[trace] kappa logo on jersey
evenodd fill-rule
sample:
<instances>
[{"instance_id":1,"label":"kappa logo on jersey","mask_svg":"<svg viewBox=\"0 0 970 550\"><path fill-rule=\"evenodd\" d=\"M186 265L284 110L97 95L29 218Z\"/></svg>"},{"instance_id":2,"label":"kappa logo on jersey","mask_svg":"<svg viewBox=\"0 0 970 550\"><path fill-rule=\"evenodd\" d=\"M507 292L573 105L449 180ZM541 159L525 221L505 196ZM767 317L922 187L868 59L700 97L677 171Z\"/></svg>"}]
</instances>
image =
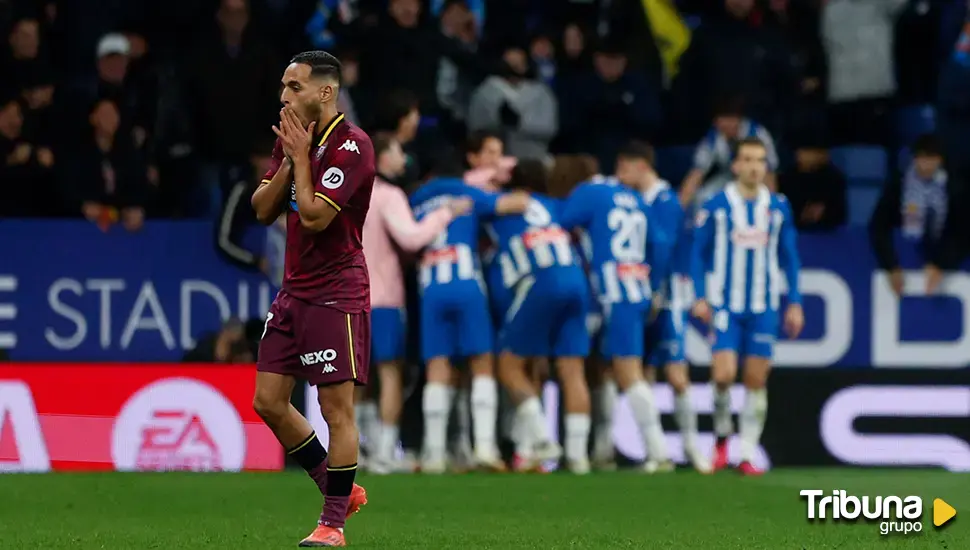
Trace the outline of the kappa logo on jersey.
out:
<instances>
[{"instance_id":1,"label":"kappa logo on jersey","mask_svg":"<svg viewBox=\"0 0 970 550\"><path fill-rule=\"evenodd\" d=\"M337 352L332 349L325 350L307 353L300 356L301 364L305 366L310 366L322 363L324 364L323 373L329 373L336 372L336 368L330 363L337 358Z\"/></svg>"},{"instance_id":2,"label":"kappa logo on jersey","mask_svg":"<svg viewBox=\"0 0 970 550\"><path fill-rule=\"evenodd\" d=\"M358 146L354 140L346 140L337 150L345 150L360 154Z\"/></svg>"},{"instance_id":3,"label":"kappa logo on jersey","mask_svg":"<svg viewBox=\"0 0 970 550\"><path fill-rule=\"evenodd\" d=\"M331 190L339 188L344 183L344 174L341 169L334 167L329 167L324 173L321 179L321 185L326 188Z\"/></svg>"}]
</instances>

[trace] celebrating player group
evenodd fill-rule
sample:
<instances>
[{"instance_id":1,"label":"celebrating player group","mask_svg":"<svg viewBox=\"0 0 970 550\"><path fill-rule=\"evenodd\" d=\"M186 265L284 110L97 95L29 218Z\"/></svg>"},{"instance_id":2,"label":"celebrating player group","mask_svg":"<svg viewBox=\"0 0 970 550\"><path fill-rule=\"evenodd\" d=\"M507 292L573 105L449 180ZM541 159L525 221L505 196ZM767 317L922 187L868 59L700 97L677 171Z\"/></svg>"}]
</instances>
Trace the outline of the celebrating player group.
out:
<instances>
[{"instance_id":1,"label":"celebrating player group","mask_svg":"<svg viewBox=\"0 0 970 550\"><path fill-rule=\"evenodd\" d=\"M579 182L564 198L551 197L546 167L539 161L520 160L508 174L499 136L475 135L463 158L436 166L432 178L408 197L387 182L404 168L400 145L389 135L369 137L335 110L342 76L339 61L324 52L307 52L294 57L282 77L281 110L273 165L251 199L263 224L287 216L286 277L267 317L259 352L254 407L290 455L316 483L325 500L318 526L299 546L345 546L344 521L368 501L364 489L355 484L360 439L355 419L355 386L366 385L372 353L381 379L380 419L367 435L370 467L377 473L394 471L406 329L399 250L418 250L419 336L426 380L423 393L424 437L420 468L430 474L445 472L471 441L471 465L493 471L506 469L498 444L500 387L512 403L510 435L515 444L514 470L532 472L561 457L572 473L615 467L611 423L618 391L624 394L648 454L644 472L673 471L651 382L661 368L675 393L675 418L683 435L684 455L703 473L728 466L727 440L733 431L729 390L743 361L746 395L740 418L740 473L760 474L753 462L767 412L766 380L779 327L795 338L804 324L798 289L799 262L790 205L766 186L766 148L756 138L740 141L733 162L736 179L690 215L653 168L652 148L635 142L618 153L616 174ZM683 336L690 314L710 328L713 362L715 448L712 462L698 445ZM543 364L551 362L564 398L564 446L560 447L540 404ZM329 427L329 449L289 401L298 378L317 386L321 411ZM448 420L453 411L471 417L470 432L459 418L459 444L449 453ZM787 288L787 310L780 312L782 289ZM593 393L586 379L593 366L595 371Z\"/></svg>"}]
</instances>

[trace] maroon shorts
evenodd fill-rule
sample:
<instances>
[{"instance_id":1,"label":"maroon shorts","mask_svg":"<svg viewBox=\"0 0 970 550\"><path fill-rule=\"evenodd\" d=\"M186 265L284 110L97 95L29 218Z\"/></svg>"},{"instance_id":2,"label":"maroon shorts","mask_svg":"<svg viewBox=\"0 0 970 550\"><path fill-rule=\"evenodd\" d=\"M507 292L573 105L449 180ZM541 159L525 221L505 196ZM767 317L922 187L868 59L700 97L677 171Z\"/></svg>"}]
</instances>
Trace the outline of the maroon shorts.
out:
<instances>
[{"instance_id":1,"label":"maroon shorts","mask_svg":"<svg viewBox=\"0 0 970 550\"><path fill-rule=\"evenodd\" d=\"M369 312L349 314L330 307L306 303L280 290L268 313L259 348L257 367L259 371L288 375L303 379L314 385L333 384L352 380L357 385L365 385L368 379L371 343Z\"/></svg>"}]
</instances>

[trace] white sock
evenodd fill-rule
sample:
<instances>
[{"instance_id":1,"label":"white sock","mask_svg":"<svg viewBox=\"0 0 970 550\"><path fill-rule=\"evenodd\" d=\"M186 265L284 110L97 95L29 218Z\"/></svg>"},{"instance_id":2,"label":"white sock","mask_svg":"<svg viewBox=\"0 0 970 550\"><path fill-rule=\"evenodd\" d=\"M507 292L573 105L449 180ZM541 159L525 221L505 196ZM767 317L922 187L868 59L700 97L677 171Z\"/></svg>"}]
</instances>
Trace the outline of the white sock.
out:
<instances>
[{"instance_id":1,"label":"white sock","mask_svg":"<svg viewBox=\"0 0 970 550\"><path fill-rule=\"evenodd\" d=\"M565 417L565 456L567 460L571 462L584 461L588 460L588 443L591 425L591 419L589 414L583 413L567 413Z\"/></svg>"},{"instance_id":2,"label":"white sock","mask_svg":"<svg viewBox=\"0 0 970 550\"><path fill-rule=\"evenodd\" d=\"M741 461L754 461L755 452L764 428L767 409L767 391L763 388L758 389L747 389L745 402L739 420L739 428L741 444Z\"/></svg>"},{"instance_id":3,"label":"white sock","mask_svg":"<svg viewBox=\"0 0 970 550\"><path fill-rule=\"evenodd\" d=\"M597 389L598 398L597 403L598 412L596 419L594 446L594 455L600 459L611 457L614 453L614 444L612 431L613 425L613 416L617 399L618 391L616 383L612 380L606 380Z\"/></svg>"},{"instance_id":4,"label":"white sock","mask_svg":"<svg viewBox=\"0 0 970 550\"><path fill-rule=\"evenodd\" d=\"M730 388L722 389L715 385L713 403L714 407L713 418L714 432L717 437L729 437L733 432L733 427L731 407L731 399Z\"/></svg>"},{"instance_id":5,"label":"white sock","mask_svg":"<svg viewBox=\"0 0 970 550\"><path fill-rule=\"evenodd\" d=\"M379 460L385 465L389 465L394 463L396 449L399 439L399 428L397 425L382 423L380 425L380 434L378 439L377 450L376 454Z\"/></svg>"},{"instance_id":6,"label":"white sock","mask_svg":"<svg viewBox=\"0 0 970 550\"><path fill-rule=\"evenodd\" d=\"M675 418L682 436L684 448L695 450L697 449L697 418L692 406L689 390L675 396L674 407Z\"/></svg>"},{"instance_id":7,"label":"white sock","mask_svg":"<svg viewBox=\"0 0 970 550\"><path fill-rule=\"evenodd\" d=\"M428 383L424 389L422 405L425 423L424 430L424 451L426 459L432 461L444 461L447 441L447 422L450 402L453 389L446 385L438 383Z\"/></svg>"},{"instance_id":8,"label":"white sock","mask_svg":"<svg viewBox=\"0 0 970 550\"><path fill-rule=\"evenodd\" d=\"M515 445L515 452L520 458L525 459L531 458L533 451L534 442L527 428L526 423L522 415L518 414L517 408L512 421L511 434L511 438Z\"/></svg>"},{"instance_id":9,"label":"white sock","mask_svg":"<svg viewBox=\"0 0 970 550\"><path fill-rule=\"evenodd\" d=\"M362 441L363 447L371 454L376 452L377 433L379 413L377 405L373 400L368 399L357 404L355 408L355 418Z\"/></svg>"},{"instance_id":10,"label":"white sock","mask_svg":"<svg viewBox=\"0 0 970 550\"><path fill-rule=\"evenodd\" d=\"M476 376L472 378L471 387L472 424L475 448L478 452L497 453L496 428L498 409L498 390L496 380L490 376Z\"/></svg>"},{"instance_id":11,"label":"white sock","mask_svg":"<svg viewBox=\"0 0 970 550\"><path fill-rule=\"evenodd\" d=\"M530 397L519 405L517 411L524 428L534 443L541 443L550 441L550 438L543 413L541 402L537 397Z\"/></svg>"},{"instance_id":12,"label":"white sock","mask_svg":"<svg viewBox=\"0 0 970 550\"><path fill-rule=\"evenodd\" d=\"M668 459L665 439L660 422L660 417L651 388L643 381L637 381L625 393L636 423L641 432L650 458L657 461L663 461Z\"/></svg>"}]
</instances>

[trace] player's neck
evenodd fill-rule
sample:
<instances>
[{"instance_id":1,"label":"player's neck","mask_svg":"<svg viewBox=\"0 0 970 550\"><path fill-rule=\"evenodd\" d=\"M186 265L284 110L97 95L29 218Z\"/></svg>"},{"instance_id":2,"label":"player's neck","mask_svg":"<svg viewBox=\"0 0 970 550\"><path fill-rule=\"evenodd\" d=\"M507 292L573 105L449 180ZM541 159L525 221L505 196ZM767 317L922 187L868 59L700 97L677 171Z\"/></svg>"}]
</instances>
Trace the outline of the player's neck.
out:
<instances>
[{"instance_id":1,"label":"player's neck","mask_svg":"<svg viewBox=\"0 0 970 550\"><path fill-rule=\"evenodd\" d=\"M325 131L330 122L338 115L336 105L332 103L328 103L321 108L321 113L316 125L315 130L318 134Z\"/></svg>"},{"instance_id":2,"label":"player's neck","mask_svg":"<svg viewBox=\"0 0 970 550\"><path fill-rule=\"evenodd\" d=\"M749 199L753 199L757 197L759 193L760 189L760 185L757 184L749 185L738 182L737 187L740 193L744 198Z\"/></svg>"}]
</instances>

